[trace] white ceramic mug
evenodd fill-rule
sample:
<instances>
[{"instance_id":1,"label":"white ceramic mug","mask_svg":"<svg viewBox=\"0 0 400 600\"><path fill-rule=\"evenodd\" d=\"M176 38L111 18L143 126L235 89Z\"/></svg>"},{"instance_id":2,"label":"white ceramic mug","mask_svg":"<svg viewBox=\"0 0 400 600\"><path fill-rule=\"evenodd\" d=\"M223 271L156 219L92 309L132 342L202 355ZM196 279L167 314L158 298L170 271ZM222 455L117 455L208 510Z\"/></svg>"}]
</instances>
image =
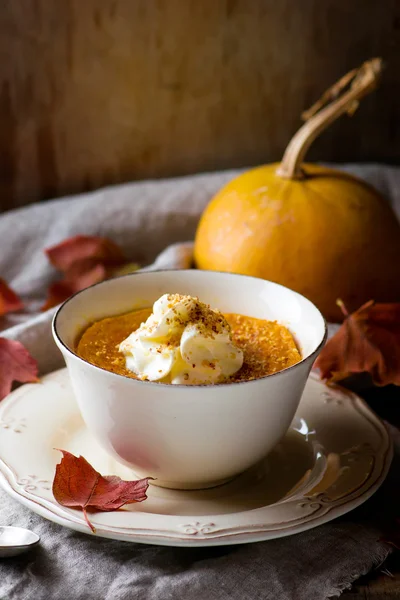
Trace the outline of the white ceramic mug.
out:
<instances>
[{"instance_id":1,"label":"white ceramic mug","mask_svg":"<svg viewBox=\"0 0 400 600\"><path fill-rule=\"evenodd\" d=\"M233 274L196 270L165 271L137 273L105 281L79 292L65 302L56 313L53 323L54 338L66 361L73 389L85 423L100 444L120 462L131 467L138 477L153 476L157 485L175 488L203 488L217 485L239 474L266 456L286 432L295 414L311 368L326 339L326 324L319 310L306 298L280 285L260 279ZM203 386L170 385L136 380L101 369L78 357L74 350L77 338L87 325L98 319L150 306L164 293L176 293L194 296L225 313L236 313L264 319L276 320L290 329L303 356L299 363L275 374L245 382Z\"/></svg>"}]
</instances>

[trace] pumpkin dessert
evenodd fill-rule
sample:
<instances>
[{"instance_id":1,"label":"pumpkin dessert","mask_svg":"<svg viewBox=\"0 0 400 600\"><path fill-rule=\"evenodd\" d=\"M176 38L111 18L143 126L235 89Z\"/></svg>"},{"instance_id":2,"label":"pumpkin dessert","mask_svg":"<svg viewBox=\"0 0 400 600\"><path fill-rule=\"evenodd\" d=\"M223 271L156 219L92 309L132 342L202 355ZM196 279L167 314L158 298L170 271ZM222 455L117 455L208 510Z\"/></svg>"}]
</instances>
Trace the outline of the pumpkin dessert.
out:
<instances>
[{"instance_id":1,"label":"pumpkin dessert","mask_svg":"<svg viewBox=\"0 0 400 600\"><path fill-rule=\"evenodd\" d=\"M295 364L302 358L291 333L286 327L274 321L265 320L239 314L223 314L191 296L165 294L151 307L99 320L87 327L76 344L76 353L83 359L99 367L121 375L141 380L184 385L206 385L247 381L270 375Z\"/></svg>"}]
</instances>

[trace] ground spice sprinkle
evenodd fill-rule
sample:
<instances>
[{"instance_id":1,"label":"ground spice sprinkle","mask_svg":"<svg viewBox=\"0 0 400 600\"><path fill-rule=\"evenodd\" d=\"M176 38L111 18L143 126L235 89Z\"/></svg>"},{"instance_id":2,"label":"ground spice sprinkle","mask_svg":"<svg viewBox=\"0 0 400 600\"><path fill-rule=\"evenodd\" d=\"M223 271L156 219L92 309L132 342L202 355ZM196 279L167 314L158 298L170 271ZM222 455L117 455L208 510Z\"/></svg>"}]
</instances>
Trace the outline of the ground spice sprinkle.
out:
<instances>
[{"instance_id":1,"label":"ground spice sprinkle","mask_svg":"<svg viewBox=\"0 0 400 600\"><path fill-rule=\"evenodd\" d=\"M242 368L230 378L229 382L236 382L256 379L277 372L301 361L301 355L289 330L277 322L260 319L237 314L223 314L218 311L204 313L201 305L190 313L190 319L202 322L211 336L215 333L211 327L215 326L217 333L223 326L226 332L226 322L231 327L232 342L243 351L244 359ZM77 353L84 359L102 368L133 378L137 378L134 373L126 368L124 355L118 351L119 344L132 332L136 330L145 322L152 312L152 308L147 308L121 315L100 320L86 329L77 344ZM188 311L192 310L189 296L184 296ZM180 295L170 295L169 304L173 307L175 298ZM200 320L198 315L196 311L200 311ZM210 308L204 304L204 308Z\"/></svg>"}]
</instances>

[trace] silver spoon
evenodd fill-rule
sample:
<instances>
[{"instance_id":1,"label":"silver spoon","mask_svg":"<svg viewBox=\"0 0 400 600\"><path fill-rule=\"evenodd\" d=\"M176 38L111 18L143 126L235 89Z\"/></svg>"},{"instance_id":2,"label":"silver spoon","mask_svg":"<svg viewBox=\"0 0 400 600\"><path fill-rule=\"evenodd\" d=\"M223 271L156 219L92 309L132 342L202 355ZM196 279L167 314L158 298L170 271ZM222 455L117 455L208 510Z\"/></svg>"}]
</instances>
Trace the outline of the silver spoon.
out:
<instances>
[{"instance_id":1,"label":"silver spoon","mask_svg":"<svg viewBox=\"0 0 400 600\"><path fill-rule=\"evenodd\" d=\"M27 529L10 526L0 526L0 557L9 557L21 554L29 550L38 544L40 539L39 535Z\"/></svg>"}]
</instances>

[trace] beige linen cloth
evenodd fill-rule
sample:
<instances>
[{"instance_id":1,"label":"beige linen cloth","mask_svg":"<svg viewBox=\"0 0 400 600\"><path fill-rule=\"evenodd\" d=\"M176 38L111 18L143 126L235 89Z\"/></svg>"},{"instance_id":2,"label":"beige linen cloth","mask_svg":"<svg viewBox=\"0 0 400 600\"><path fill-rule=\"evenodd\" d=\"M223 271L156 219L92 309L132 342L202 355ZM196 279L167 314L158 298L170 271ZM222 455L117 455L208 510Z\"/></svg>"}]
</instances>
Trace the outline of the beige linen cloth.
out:
<instances>
[{"instance_id":1,"label":"beige linen cloth","mask_svg":"<svg viewBox=\"0 0 400 600\"><path fill-rule=\"evenodd\" d=\"M0 600L129 600L324 600L339 593L361 575L380 565L389 552L389 547L380 540L382 533L381 515L389 516L397 471L393 468L384 488L362 507L342 518L307 532L278 540L232 547L191 549L157 547L107 540L74 532L41 518L0 491L0 523L27 526L41 535L42 542L38 550L20 557L0 560ZM0 215L0 274L29 303L26 313L0 318L1 335L20 340L39 362L41 375L64 365L62 359L51 338L50 325L54 309L41 314L37 312L49 283L58 275L45 258L43 249L76 234L94 234L113 238L132 259L153 268L185 267L191 262L191 244L200 213L216 190L238 172L231 171L166 180L135 183L107 188L93 193L33 205ZM377 165L360 166L348 164L347 170L368 180L380 189L400 214L400 169Z\"/></svg>"}]
</instances>

